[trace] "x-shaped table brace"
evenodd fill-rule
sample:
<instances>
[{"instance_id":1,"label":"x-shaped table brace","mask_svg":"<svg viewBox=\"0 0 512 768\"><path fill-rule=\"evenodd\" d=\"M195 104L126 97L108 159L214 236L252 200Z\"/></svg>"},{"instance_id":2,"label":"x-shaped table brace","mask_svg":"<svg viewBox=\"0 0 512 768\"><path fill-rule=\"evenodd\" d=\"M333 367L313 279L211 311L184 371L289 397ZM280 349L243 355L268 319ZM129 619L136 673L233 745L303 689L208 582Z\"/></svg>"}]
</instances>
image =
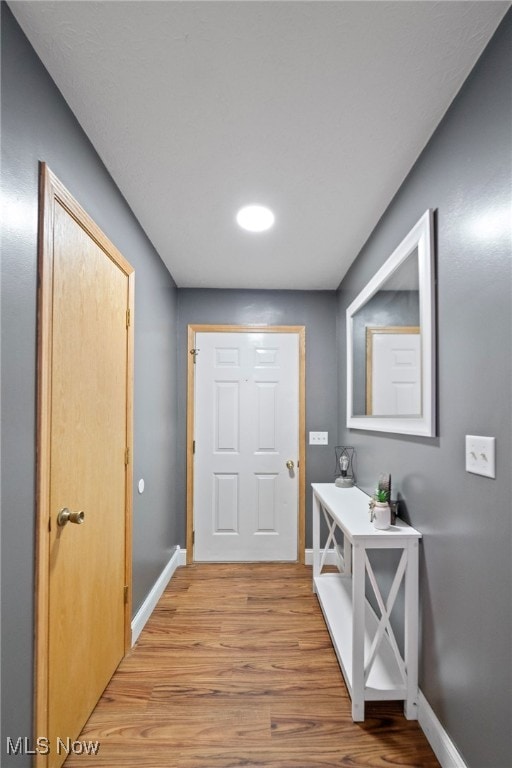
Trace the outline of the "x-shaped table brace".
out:
<instances>
[{"instance_id":1,"label":"x-shaped table brace","mask_svg":"<svg viewBox=\"0 0 512 768\"><path fill-rule=\"evenodd\" d=\"M390 618L405 571L407 560L407 551L403 550L402 555L385 605L372 567L366 552L365 555L365 568L372 586L381 614L376 633L373 639L367 663L364 668L364 683L366 684L380 645L386 633L405 685L406 679L406 673L405 664L399 650L393 630L390 623Z\"/></svg>"}]
</instances>

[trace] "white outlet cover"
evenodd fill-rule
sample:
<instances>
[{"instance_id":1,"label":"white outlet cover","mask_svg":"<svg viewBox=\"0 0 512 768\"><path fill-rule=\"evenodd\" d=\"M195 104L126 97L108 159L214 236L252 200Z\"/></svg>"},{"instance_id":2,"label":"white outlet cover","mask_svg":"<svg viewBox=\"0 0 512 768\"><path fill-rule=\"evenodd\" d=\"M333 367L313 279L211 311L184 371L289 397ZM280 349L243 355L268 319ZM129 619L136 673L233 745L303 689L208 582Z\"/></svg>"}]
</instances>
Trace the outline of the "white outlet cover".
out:
<instances>
[{"instance_id":1,"label":"white outlet cover","mask_svg":"<svg viewBox=\"0 0 512 768\"><path fill-rule=\"evenodd\" d=\"M328 445L328 432L310 431L309 434L309 445Z\"/></svg>"},{"instance_id":2,"label":"white outlet cover","mask_svg":"<svg viewBox=\"0 0 512 768\"><path fill-rule=\"evenodd\" d=\"M480 475L491 478L495 478L495 438L483 436L466 435L466 471L471 473Z\"/></svg>"},{"instance_id":3,"label":"white outlet cover","mask_svg":"<svg viewBox=\"0 0 512 768\"><path fill-rule=\"evenodd\" d=\"M145 488L145 484L144 479L141 478L138 482L138 490L139 494L141 494L143 493Z\"/></svg>"}]
</instances>

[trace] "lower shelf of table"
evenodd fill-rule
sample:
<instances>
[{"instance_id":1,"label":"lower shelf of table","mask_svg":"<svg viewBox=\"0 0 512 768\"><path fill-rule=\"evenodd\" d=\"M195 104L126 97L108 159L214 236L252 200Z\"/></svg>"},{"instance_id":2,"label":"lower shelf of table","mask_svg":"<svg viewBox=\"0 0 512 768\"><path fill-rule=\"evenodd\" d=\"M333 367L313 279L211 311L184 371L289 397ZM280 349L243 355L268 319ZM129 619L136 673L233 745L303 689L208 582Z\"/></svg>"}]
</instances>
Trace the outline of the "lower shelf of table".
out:
<instances>
[{"instance_id":1,"label":"lower shelf of table","mask_svg":"<svg viewBox=\"0 0 512 768\"><path fill-rule=\"evenodd\" d=\"M352 685L353 677L353 639L352 578L329 573L315 577L314 582L316 591L339 663L341 667L350 695L353 695ZM401 671L386 634L385 633L364 687L364 699L369 701L374 700L406 699L406 687ZM378 618L369 603L365 600L365 629L364 633L365 665L368 661L372 642L378 626Z\"/></svg>"}]
</instances>

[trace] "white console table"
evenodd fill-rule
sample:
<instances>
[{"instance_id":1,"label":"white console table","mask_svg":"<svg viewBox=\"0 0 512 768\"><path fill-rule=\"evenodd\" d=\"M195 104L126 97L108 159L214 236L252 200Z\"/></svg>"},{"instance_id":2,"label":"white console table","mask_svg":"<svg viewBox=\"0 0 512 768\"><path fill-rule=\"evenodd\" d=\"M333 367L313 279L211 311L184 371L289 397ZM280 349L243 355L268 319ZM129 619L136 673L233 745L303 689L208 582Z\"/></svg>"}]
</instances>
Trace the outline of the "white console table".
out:
<instances>
[{"instance_id":1,"label":"white console table","mask_svg":"<svg viewBox=\"0 0 512 768\"><path fill-rule=\"evenodd\" d=\"M417 719L418 675L418 545L422 534L399 519L388 530L378 531L370 521L369 508L370 497L357 488L341 489L332 484L314 483L313 488L313 589L316 593L352 700L352 717L354 721L364 721L365 700L404 700L404 714L407 719ZM395 549L403 550L386 600L382 595L368 556L369 549ZM405 615L404 619L403 656L399 649L390 619L402 580L404 584ZM320 550L320 520L322 514L328 526L328 537L324 550ZM338 572L323 572L328 552L334 551ZM372 588L379 615L373 610L365 595L366 576Z\"/></svg>"}]
</instances>

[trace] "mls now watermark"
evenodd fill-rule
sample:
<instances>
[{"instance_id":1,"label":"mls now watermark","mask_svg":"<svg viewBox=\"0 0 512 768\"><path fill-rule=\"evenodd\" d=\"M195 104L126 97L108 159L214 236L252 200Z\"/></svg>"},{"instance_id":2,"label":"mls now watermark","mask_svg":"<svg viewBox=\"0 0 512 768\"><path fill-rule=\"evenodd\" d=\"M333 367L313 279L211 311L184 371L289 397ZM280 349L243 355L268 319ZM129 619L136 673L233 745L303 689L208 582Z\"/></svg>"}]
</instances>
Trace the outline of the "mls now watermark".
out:
<instances>
[{"instance_id":1,"label":"mls now watermark","mask_svg":"<svg viewBox=\"0 0 512 768\"><path fill-rule=\"evenodd\" d=\"M8 736L6 740L7 755L48 755L53 752L59 755L96 755L99 751L100 745L100 741L83 741L73 740L69 737L62 739L58 736L52 750L52 745L50 739L46 737L39 737L32 741L29 737L18 737L16 740Z\"/></svg>"}]
</instances>

